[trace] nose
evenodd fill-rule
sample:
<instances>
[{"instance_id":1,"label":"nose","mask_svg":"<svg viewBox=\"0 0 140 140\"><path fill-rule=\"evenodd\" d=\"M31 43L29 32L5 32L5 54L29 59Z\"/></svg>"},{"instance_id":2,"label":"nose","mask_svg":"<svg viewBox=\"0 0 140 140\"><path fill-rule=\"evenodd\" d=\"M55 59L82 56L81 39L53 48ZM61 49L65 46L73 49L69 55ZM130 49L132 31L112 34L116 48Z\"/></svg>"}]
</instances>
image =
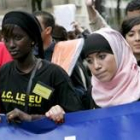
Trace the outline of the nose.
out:
<instances>
[{"instance_id":1,"label":"nose","mask_svg":"<svg viewBox=\"0 0 140 140\"><path fill-rule=\"evenodd\" d=\"M135 39L136 37L136 41L140 41L140 33L137 33Z\"/></svg>"},{"instance_id":2,"label":"nose","mask_svg":"<svg viewBox=\"0 0 140 140\"><path fill-rule=\"evenodd\" d=\"M99 61L95 59L94 62L94 66L95 70L99 70L101 68L101 64L98 62Z\"/></svg>"},{"instance_id":3,"label":"nose","mask_svg":"<svg viewBox=\"0 0 140 140\"><path fill-rule=\"evenodd\" d=\"M12 39L9 39L8 43L7 43L9 48L15 48L15 43L14 39L10 38Z\"/></svg>"}]
</instances>

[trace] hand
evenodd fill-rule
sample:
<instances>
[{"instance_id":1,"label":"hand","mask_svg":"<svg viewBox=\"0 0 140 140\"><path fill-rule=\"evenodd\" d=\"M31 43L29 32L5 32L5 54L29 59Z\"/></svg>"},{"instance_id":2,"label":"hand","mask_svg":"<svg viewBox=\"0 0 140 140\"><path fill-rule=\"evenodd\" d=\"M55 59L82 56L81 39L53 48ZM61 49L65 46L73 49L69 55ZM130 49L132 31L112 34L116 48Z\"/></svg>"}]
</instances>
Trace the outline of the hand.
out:
<instances>
[{"instance_id":1,"label":"hand","mask_svg":"<svg viewBox=\"0 0 140 140\"><path fill-rule=\"evenodd\" d=\"M85 0L85 2L87 6L91 6L95 5L95 1L97 0Z\"/></svg>"},{"instance_id":2,"label":"hand","mask_svg":"<svg viewBox=\"0 0 140 140\"><path fill-rule=\"evenodd\" d=\"M45 113L46 117L50 118L51 119L57 123L63 123L64 121L64 115L65 113L63 109L58 105L51 107L49 111Z\"/></svg>"},{"instance_id":3,"label":"hand","mask_svg":"<svg viewBox=\"0 0 140 140\"><path fill-rule=\"evenodd\" d=\"M15 109L8 113L7 114L7 118L8 122L12 122L19 123L22 121L31 121L32 119L31 115L28 114L16 108Z\"/></svg>"},{"instance_id":4,"label":"hand","mask_svg":"<svg viewBox=\"0 0 140 140\"><path fill-rule=\"evenodd\" d=\"M84 30L80 25L78 22L75 21L71 23L73 27L75 30L76 31L80 33L82 33Z\"/></svg>"}]
</instances>

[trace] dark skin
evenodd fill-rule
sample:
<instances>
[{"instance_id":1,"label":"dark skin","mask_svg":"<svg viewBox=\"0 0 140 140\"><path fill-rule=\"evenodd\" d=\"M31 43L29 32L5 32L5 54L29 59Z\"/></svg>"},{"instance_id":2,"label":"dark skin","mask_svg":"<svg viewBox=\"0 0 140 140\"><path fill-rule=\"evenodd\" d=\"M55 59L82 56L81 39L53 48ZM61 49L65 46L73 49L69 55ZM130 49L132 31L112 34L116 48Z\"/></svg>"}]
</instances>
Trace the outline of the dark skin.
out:
<instances>
[{"instance_id":1,"label":"dark skin","mask_svg":"<svg viewBox=\"0 0 140 140\"><path fill-rule=\"evenodd\" d=\"M15 25L15 26L12 33L11 34L11 35L7 37L5 34L4 39L4 40L7 47L9 51L16 63L17 67L21 72L28 73L31 71L35 64L36 59L35 58L32 52L32 44L34 43L24 31L19 27Z\"/></svg>"},{"instance_id":2,"label":"dark skin","mask_svg":"<svg viewBox=\"0 0 140 140\"><path fill-rule=\"evenodd\" d=\"M5 44L7 47L16 64L17 69L21 72L24 73L28 73L33 70L36 64L37 58L35 58L35 57L32 50L34 45L34 42L23 29L16 25L15 25L10 35L8 34L9 35L4 34L4 38ZM51 107L49 111L42 115L38 114L32 115L33 114L28 114L16 108L7 114L7 118L8 122L15 122L17 123L23 121L30 121L41 118L43 116L45 116L51 119L57 123L61 123L63 122L63 118L65 113L63 109L58 105Z\"/></svg>"}]
</instances>

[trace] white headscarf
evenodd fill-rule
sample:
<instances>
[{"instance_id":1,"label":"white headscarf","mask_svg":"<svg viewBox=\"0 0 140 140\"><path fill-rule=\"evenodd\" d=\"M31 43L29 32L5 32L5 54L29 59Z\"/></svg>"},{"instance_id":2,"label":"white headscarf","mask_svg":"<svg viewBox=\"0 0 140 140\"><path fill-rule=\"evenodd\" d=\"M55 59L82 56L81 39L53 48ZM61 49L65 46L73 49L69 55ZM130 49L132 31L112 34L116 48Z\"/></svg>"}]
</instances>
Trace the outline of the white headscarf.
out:
<instances>
[{"instance_id":1,"label":"white headscarf","mask_svg":"<svg viewBox=\"0 0 140 140\"><path fill-rule=\"evenodd\" d=\"M110 28L103 28L95 32L103 36L108 42L114 54L116 61L118 69L115 76L114 77L111 81L107 82L101 82L93 76L92 77L92 87L93 85L92 91L92 95L93 99L97 105L101 107L105 107L110 106L123 104L128 103L135 101L137 101L140 97L140 70L137 64L137 62L130 47L126 41L119 32L116 31Z\"/></svg>"}]
</instances>

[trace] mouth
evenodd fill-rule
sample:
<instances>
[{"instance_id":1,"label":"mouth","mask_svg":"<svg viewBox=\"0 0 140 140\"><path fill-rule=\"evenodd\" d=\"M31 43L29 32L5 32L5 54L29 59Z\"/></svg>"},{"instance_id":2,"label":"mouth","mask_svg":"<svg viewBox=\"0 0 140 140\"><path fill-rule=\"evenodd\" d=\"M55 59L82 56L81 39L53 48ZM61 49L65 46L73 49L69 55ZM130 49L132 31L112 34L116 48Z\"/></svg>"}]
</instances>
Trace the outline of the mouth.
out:
<instances>
[{"instance_id":1,"label":"mouth","mask_svg":"<svg viewBox=\"0 0 140 140\"><path fill-rule=\"evenodd\" d=\"M102 72L101 73L94 75L97 76L95 77L99 79L103 77L104 77L104 73L106 72Z\"/></svg>"},{"instance_id":2,"label":"mouth","mask_svg":"<svg viewBox=\"0 0 140 140\"><path fill-rule=\"evenodd\" d=\"M18 54L18 51L10 51L10 53L13 57L14 56Z\"/></svg>"},{"instance_id":3,"label":"mouth","mask_svg":"<svg viewBox=\"0 0 140 140\"><path fill-rule=\"evenodd\" d=\"M140 48L140 44L135 44L134 46L138 48Z\"/></svg>"}]
</instances>

